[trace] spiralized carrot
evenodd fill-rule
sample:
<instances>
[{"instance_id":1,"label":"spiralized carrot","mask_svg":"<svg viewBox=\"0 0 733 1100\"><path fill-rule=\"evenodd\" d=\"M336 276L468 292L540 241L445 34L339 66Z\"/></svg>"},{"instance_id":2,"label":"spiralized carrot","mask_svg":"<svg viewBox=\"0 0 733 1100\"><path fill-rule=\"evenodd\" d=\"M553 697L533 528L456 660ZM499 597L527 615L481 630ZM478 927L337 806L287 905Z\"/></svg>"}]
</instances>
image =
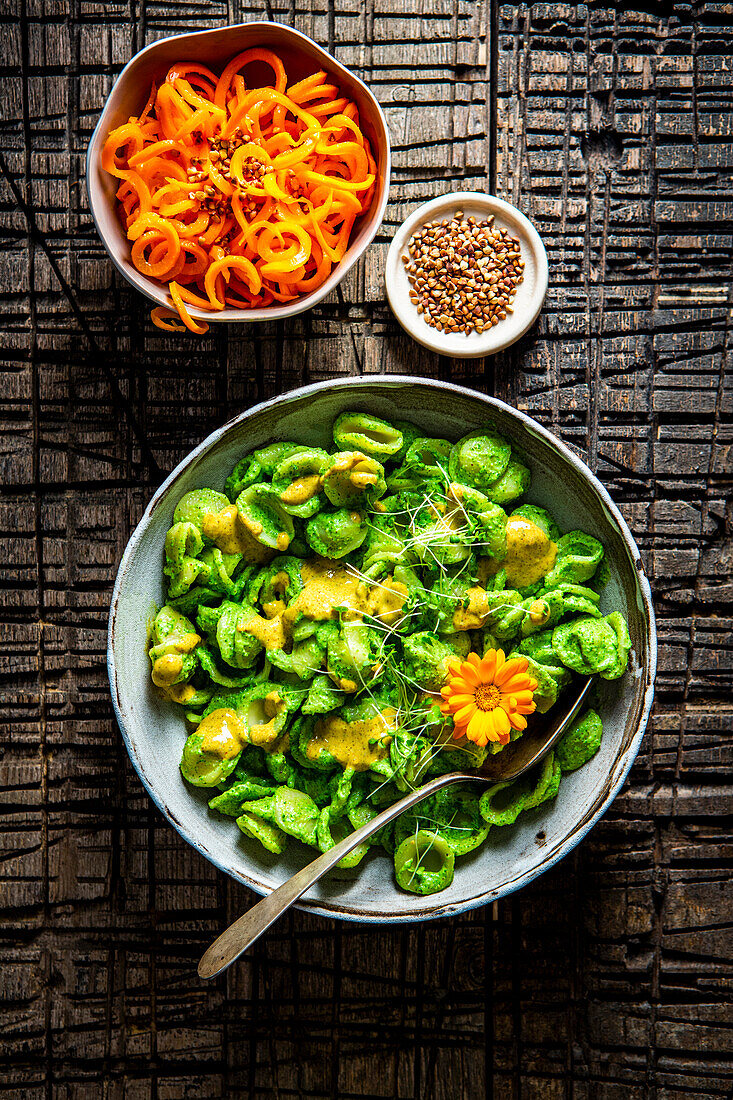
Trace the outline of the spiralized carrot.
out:
<instances>
[{"instance_id":1,"label":"spiralized carrot","mask_svg":"<svg viewBox=\"0 0 733 1100\"><path fill-rule=\"evenodd\" d=\"M360 127L357 107L319 70L290 85L282 59L267 49L250 49L231 59L219 77L203 65L182 60L171 67L160 87L153 86L143 112L109 133L102 152L102 167L118 179L118 212L131 244L131 261L140 273L167 284L171 308L157 307L150 313L154 324L165 331L205 333L209 326L193 318L188 307L218 312L229 306L246 310L294 300L319 288L346 253L356 219L368 210L375 195L376 166L371 146ZM247 69L254 64L272 69L272 83L264 87L248 84Z\"/></svg>"}]
</instances>

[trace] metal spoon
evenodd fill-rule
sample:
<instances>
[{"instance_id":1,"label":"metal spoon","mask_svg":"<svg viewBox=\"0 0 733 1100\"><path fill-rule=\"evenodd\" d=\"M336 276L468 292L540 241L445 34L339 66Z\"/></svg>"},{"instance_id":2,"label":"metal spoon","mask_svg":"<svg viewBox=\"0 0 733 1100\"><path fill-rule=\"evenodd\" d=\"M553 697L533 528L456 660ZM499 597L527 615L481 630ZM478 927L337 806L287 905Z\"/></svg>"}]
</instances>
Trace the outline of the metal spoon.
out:
<instances>
[{"instance_id":1,"label":"metal spoon","mask_svg":"<svg viewBox=\"0 0 733 1100\"><path fill-rule=\"evenodd\" d=\"M226 929L207 950L200 960L197 974L206 980L214 978L234 962L292 905L313 885L351 851L396 817L444 787L461 782L480 782L490 784L514 780L529 770L547 754L567 729L580 710L593 681L591 677L584 681L574 702L561 718L548 728L532 728L500 752L488 758L480 770L469 772L456 771L436 777L405 796L316 859L256 904Z\"/></svg>"}]
</instances>

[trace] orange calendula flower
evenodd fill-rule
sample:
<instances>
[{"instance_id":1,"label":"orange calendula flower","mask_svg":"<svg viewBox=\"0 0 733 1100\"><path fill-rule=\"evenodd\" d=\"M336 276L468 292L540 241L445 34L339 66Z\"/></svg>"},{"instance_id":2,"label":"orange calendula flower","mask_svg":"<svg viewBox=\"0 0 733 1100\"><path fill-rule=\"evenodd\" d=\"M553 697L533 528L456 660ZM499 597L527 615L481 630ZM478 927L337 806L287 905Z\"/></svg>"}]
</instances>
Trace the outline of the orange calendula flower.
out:
<instances>
[{"instance_id":1,"label":"orange calendula flower","mask_svg":"<svg viewBox=\"0 0 733 1100\"><path fill-rule=\"evenodd\" d=\"M537 687L537 681L527 674L528 662L523 656L506 659L503 650L490 649L482 659L475 653L470 653L464 662L456 658L448 661L448 677L441 691L443 701L440 705L444 714L452 716L454 723L454 738L466 737L481 747L490 742L509 743L511 729L522 731L528 726L525 716L534 712L536 707L533 694Z\"/></svg>"}]
</instances>

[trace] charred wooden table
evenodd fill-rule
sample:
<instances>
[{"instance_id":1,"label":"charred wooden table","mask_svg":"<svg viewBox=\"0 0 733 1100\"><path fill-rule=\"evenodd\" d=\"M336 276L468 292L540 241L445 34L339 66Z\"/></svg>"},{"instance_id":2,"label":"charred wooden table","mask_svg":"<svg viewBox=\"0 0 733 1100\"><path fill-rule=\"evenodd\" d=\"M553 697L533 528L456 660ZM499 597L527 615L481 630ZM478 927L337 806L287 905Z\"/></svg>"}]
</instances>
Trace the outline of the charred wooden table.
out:
<instances>
[{"instance_id":1,"label":"charred wooden table","mask_svg":"<svg viewBox=\"0 0 733 1100\"><path fill-rule=\"evenodd\" d=\"M628 13L611 4L500 3L496 0L262 0L93 4L55 0L11 0L3 8L3 348L4 719L0 953L1 1041L0 1096L28 1098L451 1098L718 1098L733 1088L733 996L731 786L730 490L731 384L729 377L733 192L730 5L641 1ZM308 381L385 370L449 378L514 402L580 449L611 490L641 544L656 591L662 645L656 712L629 781L605 819L570 858L519 895L449 922L379 930L292 914L217 988L198 983L194 964L209 940L252 899L188 848L153 809L129 764L112 717L104 663L107 608L115 568L132 527L162 475L213 428L250 403ZM386 109L394 144L394 183L383 230L363 261L328 301L289 324L214 328L204 340L169 338L150 326L147 304L115 276L92 226L83 183L86 143L114 75L137 49L154 37L253 17L291 21L365 76ZM455 188L490 189L525 209L549 246L552 285L538 326L512 351L485 362L440 360L408 341L386 307L380 275L391 233L415 203ZM16 199L33 210L32 226Z\"/></svg>"}]
</instances>

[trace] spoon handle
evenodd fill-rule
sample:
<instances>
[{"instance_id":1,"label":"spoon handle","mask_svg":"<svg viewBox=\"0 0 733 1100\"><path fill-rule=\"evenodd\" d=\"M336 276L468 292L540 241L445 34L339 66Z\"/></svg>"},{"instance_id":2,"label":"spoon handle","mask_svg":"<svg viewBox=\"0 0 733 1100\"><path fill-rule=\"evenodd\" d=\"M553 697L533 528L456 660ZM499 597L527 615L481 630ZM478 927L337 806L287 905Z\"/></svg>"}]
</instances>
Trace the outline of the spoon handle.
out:
<instances>
[{"instance_id":1,"label":"spoon handle","mask_svg":"<svg viewBox=\"0 0 733 1100\"><path fill-rule=\"evenodd\" d=\"M527 756L515 761L506 773L492 776L485 773L453 772L436 777L413 791L386 809L317 858L260 901L228 927L203 954L198 967L198 975L205 980L214 978L234 962L292 905L313 885L345 856L385 825L404 812L444 787L460 782L478 781L487 784L510 781L525 773L549 751L572 721L589 691L593 680L592 676L584 684L572 707L544 738L540 745L532 747Z\"/></svg>"},{"instance_id":2,"label":"spoon handle","mask_svg":"<svg viewBox=\"0 0 733 1100\"><path fill-rule=\"evenodd\" d=\"M355 848L396 817L442 788L455 783L482 779L480 775L472 776L459 771L436 777L393 804L317 858L256 904L226 929L203 954L198 967L198 975L205 980L214 978L234 962L292 905L326 873Z\"/></svg>"}]
</instances>

